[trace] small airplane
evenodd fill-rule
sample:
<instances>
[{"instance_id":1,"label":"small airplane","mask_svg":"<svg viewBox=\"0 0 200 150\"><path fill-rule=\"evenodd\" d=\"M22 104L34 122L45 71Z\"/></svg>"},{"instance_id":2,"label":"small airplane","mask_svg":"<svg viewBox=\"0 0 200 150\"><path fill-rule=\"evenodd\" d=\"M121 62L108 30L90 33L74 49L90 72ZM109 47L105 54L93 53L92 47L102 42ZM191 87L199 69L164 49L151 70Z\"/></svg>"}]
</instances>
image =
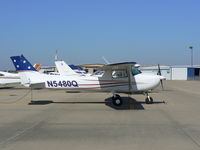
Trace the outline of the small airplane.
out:
<instances>
[{"instance_id":1,"label":"small airplane","mask_svg":"<svg viewBox=\"0 0 200 150\"><path fill-rule=\"evenodd\" d=\"M118 93L123 93L132 94L136 93L141 92L146 95L145 103L152 104L154 99L148 95L149 91L157 87L165 77L159 75L155 75L145 74L138 70L139 65L135 62L127 62L104 65L101 70L104 72L102 76L81 76L73 73L72 71L70 74L64 75L61 73L63 75L50 75L39 73L23 55L19 56L12 56L11 59L16 69L19 73L21 80L21 84L33 88L38 88L59 89L81 91L105 92L110 92L113 94L112 99L112 103L117 106L123 105L123 100Z\"/></svg>"},{"instance_id":2,"label":"small airplane","mask_svg":"<svg viewBox=\"0 0 200 150\"><path fill-rule=\"evenodd\" d=\"M20 83L21 82L19 74L15 73L11 73L2 71L0 71L0 85L10 84L15 83Z\"/></svg>"},{"instance_id":3,"label":"small airplane","mask_svg":"<svg viewBox=\"0 0 200 150\"><path fill-rule=\"evenodd\" d=\"M0 85L5 85L10 84L21 83L21 81L20 77L18 73L11 73L3 71L0 71ZM40 64L36 64L35 63L34 68L39 71L40 66L42 65Z\"/></svg>"}]
</instances>

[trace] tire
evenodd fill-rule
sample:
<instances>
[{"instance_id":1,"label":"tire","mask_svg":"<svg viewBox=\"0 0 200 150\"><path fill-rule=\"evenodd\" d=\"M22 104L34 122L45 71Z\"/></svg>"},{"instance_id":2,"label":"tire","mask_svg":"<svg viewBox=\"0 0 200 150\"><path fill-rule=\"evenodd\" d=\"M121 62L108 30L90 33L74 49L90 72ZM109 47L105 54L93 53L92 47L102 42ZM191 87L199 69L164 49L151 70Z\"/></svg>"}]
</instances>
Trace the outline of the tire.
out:
<instances>
[{"instance_id":1,"label":"tire","mask_svg":"<svg viewBox=\"0 0 200 150\"><path fill-rule=\"evenodd\" d=\"M112 100L113 105L117 106L121 106L123 102L121 97L118 95L117 95L114 97L113 95Z\"/></svg>"},{"instance_id":2,"label":"tire","mask_svg":"<svg viewBox=\"0 0 200 150\"><path fill-rule=\"evenodd\" d=\"M153 102L153 98L148 96L145 100L146 104L152 104Z\"/></svg>"}]
</instances>

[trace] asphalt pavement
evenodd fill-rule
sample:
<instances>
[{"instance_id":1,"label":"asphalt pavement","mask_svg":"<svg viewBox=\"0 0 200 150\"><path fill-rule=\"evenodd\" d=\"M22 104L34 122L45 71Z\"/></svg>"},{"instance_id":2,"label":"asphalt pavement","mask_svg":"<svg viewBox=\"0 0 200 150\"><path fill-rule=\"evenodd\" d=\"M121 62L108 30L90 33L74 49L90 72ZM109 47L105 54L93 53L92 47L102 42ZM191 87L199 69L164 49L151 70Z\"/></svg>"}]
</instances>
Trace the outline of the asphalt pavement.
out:
<instances>
[{"instance_id":1,"label":"asphalt pavement","mask_svg":"<svg viewBox=\"0 0 200 150\"><path fill-rule=\"evenodd\" d=\"M127 150L131 149L140 150L200 150L200 82L196 81L164 81L165 88L164 92L159 88L149 94L154 98L154 104L144 104L145 96L140 94L132 95L121 94L124 100L123 106L119 107L113 106L110 99L111 93L77 93L67 92L63 90L32 90L32 103L31 100L31 90L17 85L12 85L4 87L0 86L0 149L3 150L60 150L64 149L75 150Z\"/></svg>"}]
</instances>

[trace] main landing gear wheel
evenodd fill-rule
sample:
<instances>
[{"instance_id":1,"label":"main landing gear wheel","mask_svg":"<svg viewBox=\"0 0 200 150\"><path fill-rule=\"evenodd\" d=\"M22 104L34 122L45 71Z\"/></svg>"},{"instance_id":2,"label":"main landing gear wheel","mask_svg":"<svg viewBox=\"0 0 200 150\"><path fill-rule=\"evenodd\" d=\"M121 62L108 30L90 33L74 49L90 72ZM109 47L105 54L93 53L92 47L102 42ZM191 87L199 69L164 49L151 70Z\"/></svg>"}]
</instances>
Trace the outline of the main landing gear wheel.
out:
<instances>
[{"instance_id":1,"label":"main landing gear wheel","mask_svg":"<svg viewBox=\"0 0 200 150\"><path fill-rule=\"evenodd\" d=\"M112 101L113 105L118 106L122 105L123 102L121 97L118 95L116 95L112 97Z\"/></svg>"},{"instance_id":2,"label":"main landing gear wheel","mask_svg":"<svg viewBox=\"0 0 200 150\"><path fill-rule=\"evenodd\" d=\"M149 96L147 96L147 98L145 100L146 104L152 104L153 102L153 98Z\"/></svg>"}]
</instances>

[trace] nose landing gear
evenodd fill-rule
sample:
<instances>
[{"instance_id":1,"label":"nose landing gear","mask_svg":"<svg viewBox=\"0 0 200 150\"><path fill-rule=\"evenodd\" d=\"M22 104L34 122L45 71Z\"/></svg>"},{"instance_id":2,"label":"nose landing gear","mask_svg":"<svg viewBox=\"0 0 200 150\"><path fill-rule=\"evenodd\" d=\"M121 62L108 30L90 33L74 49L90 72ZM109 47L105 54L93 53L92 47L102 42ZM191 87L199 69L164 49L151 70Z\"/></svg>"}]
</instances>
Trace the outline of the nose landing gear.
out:
<instances>
[{"instance_id":1,"label":"nose landing gear","mask_svg":"<svg viewBox=\"0 0 200 150\"><path fill-rule=\"evenodd\" d=\"M153 98L148 95L148 93L143 93L147 96L145 100L146 104L152 104L153 102Z\"/></svg>"}]
</instances>

